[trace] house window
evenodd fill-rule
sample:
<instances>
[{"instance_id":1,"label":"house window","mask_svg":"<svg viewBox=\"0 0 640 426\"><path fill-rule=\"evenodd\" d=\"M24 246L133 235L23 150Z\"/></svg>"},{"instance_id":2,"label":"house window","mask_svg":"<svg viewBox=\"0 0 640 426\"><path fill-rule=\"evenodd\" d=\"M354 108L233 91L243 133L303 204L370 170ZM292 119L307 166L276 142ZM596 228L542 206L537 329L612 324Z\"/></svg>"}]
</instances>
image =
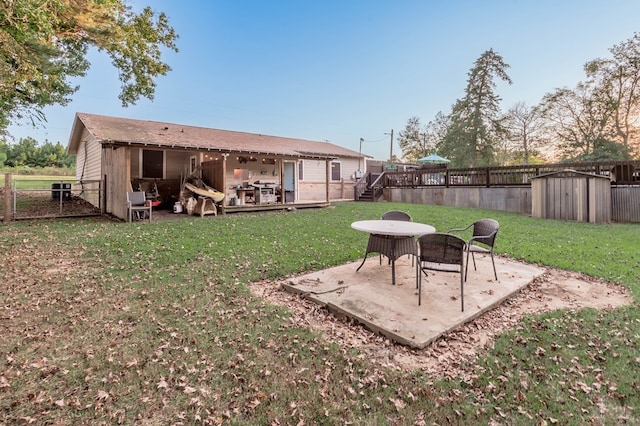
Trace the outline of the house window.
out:
<instances>
[{"instance_id":1,"label":"house window","mask_svg":"<svg viewBox=\"0 0 640 426\"><path fill-rule=\"evenodd\" d=\"M340 181L341 179L341 162L337 162L333 161L335 162L331 162L331 181Z\"/></svg>"},{"instance_id":2,"label":"house window","mask_svg":"<svg viewBox=\"0 0 640 426\"><path fill-rule=\"evenodd\" d=\"M161 179L164 177L163 175L164 151L148 150L143 150L142 161L142 178L157 178Z\"/></svg>"},{"instance_id":3,"label":"house window","mask_svg":"<svg viewBox=\"0 0 640 426\"><path fill-rule=\"evenodd\" d=\"M299 160L298 163L298 178L300 181L304 180L303 176L305 175L303 174L304 168L304 160Z\"/></svg>"}]
</instances>

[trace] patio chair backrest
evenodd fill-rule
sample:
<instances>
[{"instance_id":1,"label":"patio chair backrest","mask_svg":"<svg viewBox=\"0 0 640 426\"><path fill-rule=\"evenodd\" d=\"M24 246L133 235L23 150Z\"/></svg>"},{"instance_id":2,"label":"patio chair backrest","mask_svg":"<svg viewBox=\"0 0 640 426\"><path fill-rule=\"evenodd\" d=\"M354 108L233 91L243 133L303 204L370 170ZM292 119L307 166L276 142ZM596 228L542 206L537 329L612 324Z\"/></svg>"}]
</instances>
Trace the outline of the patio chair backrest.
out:
<instances>
[{"instance_id":1,"label":"patio chair backrest","mask_svg":"<svg viewBox=\"0 0 640 426\"><path fill-rule=\"evenodd\" d=\"M127 192L127 202L132 206L141 206L145 205L146 200L146 196L144 191L134 191L132 192Z\"/></svg>"},{"instance_id":2,"label":"patio chair backrest","mask_svg":"<svg viewBox=\"0 0 640 426\"><path fill-rule=\"evenodd\" d=\"M419 252L417 260L416 277L418 292L418 304L421 305L422 281L422 272L429 270L451 272L457 272L460 276L460 282L461 310L464 311L464 282L463 278L464 260L464 254L466 251L466 242L456 235L445 233L431 233L419 237L418 242Z\"/></svg>"},{"instance_id":3,"label":"patio chair backrest","mask_svg":"<svg viewBox=\"0 0 640 426\"><path fill-rule=\"evenodd\" d=\"M490 247L494 246L495 241L499 228L499 224L496 220L490 219L485 219L477 221L473 224L473 242L478 242L486 245Z\"/></svg>"},{"instance_id":4,"label":"patio chair backrest","mask_svg":"<svg viewBox=\"0 0 640 426\"><path fill-rule=\"evenodd\" d=\"M466 247L466 242L459 237L451 234L443 233L432 233L421 236L418 240L419 250L419 262L425 262L443 265L458 265L462 267L464 263L464 255Z\"/></svg>"},{"instance_id":5,"label":"patio chair backrest","mask_svg":"<svg viewBox=\"0 0 640 426\"><path fill-rule=\"evenodd\" d=\"M410 221L412 221L412 220L411 216L407 213L402 211L397 211L393 210L395 211L389 211L383 214L381 219L384 220Z\"/></svg>"}]
</instances>

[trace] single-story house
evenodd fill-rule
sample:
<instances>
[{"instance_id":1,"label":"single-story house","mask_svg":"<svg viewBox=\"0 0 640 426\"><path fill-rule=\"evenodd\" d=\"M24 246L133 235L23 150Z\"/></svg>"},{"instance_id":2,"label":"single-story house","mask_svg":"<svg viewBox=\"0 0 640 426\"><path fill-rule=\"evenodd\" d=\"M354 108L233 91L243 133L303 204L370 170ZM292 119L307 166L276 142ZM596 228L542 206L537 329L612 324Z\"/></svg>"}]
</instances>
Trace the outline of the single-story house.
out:
<instances>
[{"instance_id":1,"label":"single-story house","mask_svg":"<svg viewBox=\"0 0 640 426\"><path fill-rule=\"evenodd\" d=\"M185 177L196 175L208 185L225 194L219 206L220 211L256 210L283 205L327 204L332 200L353 199L355 179L366 166L367 156L331 143L191 126L179 124L122 118L83 113L76 113L68 145L68 152L76 155L76 179L82 190L82 196L104 212L123 219L127 217L126 192L139 189L149 191L156 188L163 200L170 202L178 201Z\"/></svg>"}]
</instances>

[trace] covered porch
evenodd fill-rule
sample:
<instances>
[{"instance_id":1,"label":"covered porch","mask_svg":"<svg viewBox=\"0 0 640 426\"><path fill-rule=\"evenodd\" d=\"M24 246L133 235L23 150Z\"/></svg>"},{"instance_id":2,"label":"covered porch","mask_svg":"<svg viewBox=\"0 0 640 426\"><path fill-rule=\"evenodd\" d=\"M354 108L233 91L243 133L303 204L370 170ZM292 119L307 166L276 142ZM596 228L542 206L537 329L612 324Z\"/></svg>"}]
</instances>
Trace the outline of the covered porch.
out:
<instances>
[{"instance_id":1,"label":"covered porch","mask_svg":"<svg viewBox=\"0 0 640 426\"><path fill-rule=\"evenodd\" d=\"M128 191L144 191L150 197L158 201L153 210L167 210L201 215L226 213L326 207L330 205L331 182L329 178L332 157L298 157L257 154L245 156L230 152L177 149L161 149L132 145L128 146L107 146L103 148L103 161L109 171L126 170L127 173L105 173L105 211L119 217L126 217L123 198ZM207 200L207 209L187 209L187 200L191 198L201 202L202 194L197 194L185 189L185 183L194 177L225 196L220 200ZM302 163L321 169L320 178L312 184L300 180ZM180 209L174 209L175 204L180 204Z\"/></svg>"}]
</instances>

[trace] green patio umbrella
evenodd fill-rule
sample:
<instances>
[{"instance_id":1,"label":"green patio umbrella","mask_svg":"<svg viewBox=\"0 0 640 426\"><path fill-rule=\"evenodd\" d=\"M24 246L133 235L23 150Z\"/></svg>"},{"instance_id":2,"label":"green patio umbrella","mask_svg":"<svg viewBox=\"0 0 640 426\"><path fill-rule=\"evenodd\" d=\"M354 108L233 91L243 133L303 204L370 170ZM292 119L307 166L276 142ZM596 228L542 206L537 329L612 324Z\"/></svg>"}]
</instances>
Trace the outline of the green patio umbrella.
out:
<instances>
[{"instance_id":1,"label":"green patio umbrella","mask_svg":"<svg viewBox=\"0 0 640 426\"><path fill-rule=\"evenodd\" d=\"M416 161L420 164L437 164L450 163L450 160L440 156L436 154L432 154L430 155L419 159Z\"/></svg>"}]
</instances>

